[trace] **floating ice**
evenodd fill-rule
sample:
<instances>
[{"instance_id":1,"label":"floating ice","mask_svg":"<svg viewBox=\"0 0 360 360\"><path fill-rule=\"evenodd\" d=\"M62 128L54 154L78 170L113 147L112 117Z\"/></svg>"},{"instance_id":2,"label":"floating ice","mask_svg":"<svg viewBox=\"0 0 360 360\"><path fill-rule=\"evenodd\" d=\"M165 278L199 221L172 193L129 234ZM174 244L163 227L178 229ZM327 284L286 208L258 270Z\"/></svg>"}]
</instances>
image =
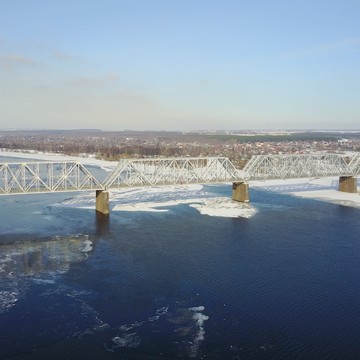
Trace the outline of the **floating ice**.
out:
<instances>
[{"instance_id":1,"label":"floating ice","mask_svg":"<svg viewBox=\"0 0 360 360\"><path fill-rule=\"evenodd\" d=\"M200 327L205 323L203 322L207 320L210 318L206 315L204 315L200 313L196 313L193 315L193 319L197 321L196 322Z\"/></svg>"},{"instance_id":2,"label":"floating ice","mask_svg":"<svg viewBox=\"0 0 360 360\"><path fill-rule=\"evenodd\" d=\"M81 252L86 253L86 252L90 252L93 248L92 246L92 242L89 240L85 240L83 243L83 247L81 248Z\"/></svg>"},{"instance_id":3,"label":"floating ice","mask_svg":"<svg viewBox=\"0 0 360 360\"><path fill-rule=\"evenodd\" d=\"M34 283L47 285L51 284L55 284L55 280L51 279L43 279L35 278L33 279L32 279Z\"/></svg>"},{"instance_id":4,"label":"floating ice","mask_svg":"<svg viewBox=\"0 0 360 360\"><path fill-rule=\"evenodd\" d=\"M204 306L197 306L199 307L193 307L188 309L195 312L200 312L206 309L205 308Z\"/></svg>"},{"instance_id":5,"label":"floating ice","mask_svg":"<svg viewBox=\"0 0 360 360\"><path fill-rule=\"evenodd\" d=\"M160 316L163 315L167 314L168 312L168 307L162 307L157 310L156 311L156 315Z\"/></svg>"},{"instance_id":6,"label":"floating ice","mask_svg":"<svg viewBox=\"0 0 360 360\"><path fill-rule=\"evenodd\" d=\"M235 218L239 217L246 218L250 218L256 214L257 210L253 207L251 205L234 201L232 199L224 197L215 197L217 198L202 199L200 203L190 204L190 206L198 210L201 214L205 215L223 217L230 217Z\"/></svg>"},{"instance_id":7,"label":"floating ice","mask_svg":"<svg viewBox=\"0 0 360 360\"><path fill-rule=\"evenodd\" d=\"M172 329L169 335L174 337L174 344L176 344L178 353L181 357L191 358L199 356L199 349L202 342L205 338L205 323L210 317L202 313L206 308L201 305L188 308L181 307L170 310L167 306L157 309L153 315L143 320L121 325L117 329L116 333L110 338L111 342L104 345L107 350L113 352L122 348L133 348L137 347L142 343L141 334L150 329L155 329L160 340L164 330L168 333L169 325Z\"/></svg>"},{"instance_id":8,"label":"floating ice","mask_svg":"<svg viewBox=\"0 0 360 360\"><path fill-rule=\"evenodd\" d=\"M140 211L145 212L166 212L169 210L165 209L157 209L157 207L168 206L172 206L177 204L173 202L163 202L161 203L147 203L127 204L117 205L111 210L115 211L119 211L136 212Z\"/></svg>"},{"instance_id":9,"label":"floating ice","mask_svg":"<svg viewBox=\"0 0 360 360\"><path fill-rule=\"evenodd\" d=\"M136 333L127 333L129 334L124 334L123 337L115 336L112 340L118 348L119 347L135 348L138 347L140 345L141 341L139 337L138 337Z\"/></svg>"},{"instance_id":10,"label":"floating ice","mask_svg":"<svg viewBox=\"0 0 360 360\"><path fill-rule=\"evenodd\" d=\"M204 190L203 185L197 184L187 184L189 185L173 186L146 187L127 189L120 189L112 190L110 198L111 199L112 211L141 212L164 212L169 211L169 208L181 204L188 204L204 215L237 218L235 217L249 218L255 215L256 211L251 205L237 202L228 197L216 197L213 192ZM59 204L54 204L57 206L67 206L87 209L95 207L95 199L93 194L80 194L72 198L66 200Z\"/></svg>"},{"instance_id":11,"label":"floating ice","mask_svg":"<svg viewBox=\"0 0 360 360\"><path fill-rule=\"evenodd\" d=\"M189 308L189 310L194 311L193 318L193 319L196 323L197 329L195 337L193 341L192 350L192 354L194 357L197 356L198 351L201 341L205 340L205 335L204 322L208 320L209 318L208 316L201 313L201 311L205 310L205 306L197 306L199 307L195 307Z\"/></svg>"},{"instance_id":12,"label":"floating ice","mask_svg":"<svg viewBox=\"0 0 360 360\"><path fill-rule=\"evenodd\" d=\"M5 312L15 305L15 304L18 300L18 296L19 294L13 291L0 291L0 314Z\"/></svg>"},{"instance_id":13,"label":"floating ice","mask_svg":"<svg viewBox=\"0 0 360 360\"><path fill-rule=\"evenodd\" d=\"M117 211L123 211L132 212L136 211L149 212L164 212L169 210L167 208L181 204L188 204L204 215L224 217L230 217L237 218L235 217L250 218L256 214L256 209L249 204L236 202L229 198L223 197L211 197L209 198L189 198L174 200L138 202L133 202L115 205L112 210Z\"/></svg>"},{"instance_id":14,"label":"floating ice","mask_svg":"<svg viewBox=\"0 0 360 360\"><path fill-rule=\"evenodd\" d=\"M79 247L88 252L92 249L92 243L87 236L81 235L67 237L58 237L47 241L4 244L0 244L0 273L1 277L0 288L0 313L6 311L16 304L17 300L23 296L30 282L41 285L48 285L56 283L57 276L68 271L71 263L85 260L89 254L79 251Z\"/></svg>"}]
</instances>

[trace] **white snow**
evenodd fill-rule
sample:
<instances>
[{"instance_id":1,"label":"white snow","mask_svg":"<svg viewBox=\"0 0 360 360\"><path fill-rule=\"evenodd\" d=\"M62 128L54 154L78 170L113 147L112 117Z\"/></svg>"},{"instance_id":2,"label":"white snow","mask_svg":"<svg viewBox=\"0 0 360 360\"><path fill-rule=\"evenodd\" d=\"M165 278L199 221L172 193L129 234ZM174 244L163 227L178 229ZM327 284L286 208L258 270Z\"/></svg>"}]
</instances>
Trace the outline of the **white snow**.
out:
<instances>
[{"instance_id":1,"label":"white snow","mask_svg":"<svg viewBox=\"0 0 360 360\"><path fill-rule=\"evenodd\" d=\"M81 252L86 253L86 252L90 252L93 248L92 246L92 242L88 239L84 241L82 247L80 248Z\"/></svg>"},{"instance_id":2,"label":"white snow","mask_svg":"<svg viewBox=\"0 0 360 360\"><path fill-rule=\"evenodd\" d=\"M103 160L95 159L94 155L82 156L68 156L63 154L40 152L29 150L28 152L20 151L8 151L4 149L0 149L0 156L7 157L15 158L14 163L16 158L20 158L27 159L34 161L38 160L45 161L71 161L80 162L85 165L97 166L103 169L108 171L112 171L116 166L118 162L107 161Z\"/></svg>"},{"instance_id":3,"label":"white snow","mask_svg":"<svg viewBox=\"0 0 360 360\"><path fill-rule=\"evenodd\" d=\"M316 199L319 200L346 206L360 208L360 196L359 189L357 193L351 193L341 192L337 190L339 177L327 177L325 178L308 178L296 179L278 180L256 181L250 181L250 187L256 187L271 191L286 193L299 197Z\"/></svg>"},{"instance_id":4,"label":"white snow","mask_svg":"<svg viewBox=\"0 0 360 360\"><path fill-rule=\"evenodd\" d=\"M190 204L190 206L198 210L201 214L210 216L229 217L235 218L238 217L249 218L255 215L257 211L251 204L246 203L242 203L234 201L230 198L224 197L215 197L217 198L202 199L202 203L198 204Z\"/></svg>"},{"instance_id":5,"label":"white snow","mask_svg":"<svg viewBox=\"0 0 360 360\"><path fill-rule=\"evenodd\" d=\"M353 207L360 208L360 194L358 193L354 194L350 193L341 192L334 189L328 190L309 191L301 192L293 192L292 195L300 197L317 199L320 200L337 204L347 206Z\"/></svg>"}]
</instances>

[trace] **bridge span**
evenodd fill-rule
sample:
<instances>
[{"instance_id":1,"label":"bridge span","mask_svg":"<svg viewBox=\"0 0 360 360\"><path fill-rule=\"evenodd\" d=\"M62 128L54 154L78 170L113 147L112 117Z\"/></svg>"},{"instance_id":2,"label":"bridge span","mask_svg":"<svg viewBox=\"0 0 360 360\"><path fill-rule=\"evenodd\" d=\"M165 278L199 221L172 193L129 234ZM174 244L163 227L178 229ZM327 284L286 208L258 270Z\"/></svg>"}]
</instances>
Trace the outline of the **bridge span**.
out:
<instances>
[{"instance_id":1,"label":"bridge span","mask_svg":"<svg viewBox=\"0 0 360 360\"><path fill-rule=\"evenodd\" d=\"M128 187L149 186L202 183L216 183L233 182L233 199L237 201L249 202L248 185L249 181L256 180L324 177L333 176L339 176L339 191L357 192L357 177L360 172L360 153L349 158L339 154L256 155L252 157L243 170L237 169L227 157L169 158L125 159L118 162L116 167L103 182L98 181L88 168L79 162L37 162L15 163L0 163L0 195L52 192L87 191L96 189L96 210L105 214L109 214L109 189Z\"/></svg>"}]
</instances>

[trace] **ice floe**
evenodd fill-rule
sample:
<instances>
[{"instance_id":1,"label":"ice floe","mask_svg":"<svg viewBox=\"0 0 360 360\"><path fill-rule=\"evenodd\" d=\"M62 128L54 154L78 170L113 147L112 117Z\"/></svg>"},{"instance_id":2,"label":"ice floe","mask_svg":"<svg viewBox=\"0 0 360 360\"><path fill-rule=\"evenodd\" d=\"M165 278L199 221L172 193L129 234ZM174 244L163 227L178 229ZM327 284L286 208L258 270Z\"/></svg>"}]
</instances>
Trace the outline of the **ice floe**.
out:
<instances>
[{"instance_id":1,"label":"ice floe","mask_svg":"<svg viewBox=\"0 0 360 360\"><path fill-rule=\"evenodd\" d=\"M199 349L200 344L205 338L205 333L204 322L208 320L209 318L208 316L203 314L202 311L204 311L206 307L202 306L197 306L199 307L194 307L189 309L189 310L194 311L193 320L194 320L197 327L197 329L195 337L193 341L192 349L193 351L193 355L196 356Z\"/></svg>"},{"instance_id":2,"label":"ice floe","mask_svg":"<svg viewBox=\"0 0 360 360\"><path fill-rule=\"evenodd\" d=\"M146 319L119 326L111 340L105 347L109 351L114 352L123 348L136 348L143 345L142 334L150 329L154 330L154 334L158 334L159 339L166 339L173 342L177 348L177 355L181 358L192 358L198 356L201 344L205 339L205 322L210 318L203 313L205 306L196 306L191 308L179 307L172 308L166 307L161 307L152 315Z\"/></svg>"},{"instance_id":3,"label":"ice floe","mask_svg":"<svg viewBox=\"0 0 360 360\"><path fill-rule=\"evenodd\" d=\"M55 284L55 279L60 275L68 271L71 263L87 259L87 252L92 251L92 244L87 235L76 234L78 235L66 237L59 237L46 241L5 244L0 244L0 313L8 310L15 305L18 299L21 298L26 291L27 285L31 282L40 285L50 285Z\"/></svg>"},{"instance_id":4,"label":"ice floe","mask_svg":"<svg viewBox=\"0 0 360 360\"><path fill-rule=\"evenodd\" d=\"M248 204L237 202L225 197L219 197L215 198L204 199L201 203L190 204L190 206L198 210L201 214L205 215L223 217L230 217L234 218L239 217L246 218L250 218L256 214L257 210L252 206Z\"/></svg>"},{"instance_id":5,"label":"ice floe","mask_svg":"<svg viewBox=\"0 0 360 360\"><path fill-rule=\"evenodd\" d=\"M85 253L89 252L93 249L92 245L92 241L91 241L87 239L88 240L85 240L82 244L84 245L80 248L81 252Z\"/></svg>"},{"instance_id":6,"label":"ice floe","mask_svg":"<svg viewBox=\"0 0 360 360\"><path fill-rule=\"evenodd\" d=\"M138 347L140 345L141 341L139 337L136 333L127 333L122 336L123 337L117 336L112 339L112 340L117 347L121 347L134 348Z\"/></svg>"},{"instance_id":7,"label":"ice floe","mask_svg":"<svg viewBox=\"0 0 360 360\"><path fill-rule=\"evenodd\" d=\"M18 300L19 293L18 293L15 291L10 291L0 290L0 314L5 312L15 305Z\"/></svg>"},{"instance_id":8,"label":"ice floe","mask_svg":"<svg viewBox=\"0 0 360 360\"><path fill-rule=\"evenodd\" d=\"M110 203L111 211L134 212L149 212L158 213L170 211L172 207L184 204L196 209L200 214L212 216L238 218L236 217L249 218L255 215L257 211L251 204L247 204L234 201L229 197L219 196L210 191L205 190L202 185L196 184L194 185L171 186L124 189L112 190L110 196ZM93 194L81 194L54 205L57 206L74 207L90 209L95 207L95 199Z\"/></svg>"}]
</instances>

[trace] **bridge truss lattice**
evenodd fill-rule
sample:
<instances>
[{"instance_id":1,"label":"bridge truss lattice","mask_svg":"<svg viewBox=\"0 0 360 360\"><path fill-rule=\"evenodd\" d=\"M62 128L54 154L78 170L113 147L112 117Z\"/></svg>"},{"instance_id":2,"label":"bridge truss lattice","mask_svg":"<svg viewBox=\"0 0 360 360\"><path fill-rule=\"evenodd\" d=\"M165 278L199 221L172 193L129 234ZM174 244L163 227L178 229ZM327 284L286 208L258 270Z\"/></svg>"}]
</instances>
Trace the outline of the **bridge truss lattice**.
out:
<instances>
[{"instance_id":1,"label":"bridge truss lattice","mask_svg":"<svg viewBox=\"0 0 360 360\"><path fill-rule=\"evenodd\" d=\"M128 159L120 161L114 170L103 183L99 182L84 165L78 162L39 162L17 163L0 163L0 195L13 194L63 191L98 190L127 187L186 184L195 183L216 183L240 181L313 177L342 176L356 176L360 174L360 152L349 159L339 154L263 155L253 156L243 170L236 169L229 159L225 157L134 159Z\"/></svg>"},{"instance_id":2,"label":"bridge truss lattice","mask_svg":"<svg viewBox=\"0 0 360 360\"><path fill-rule=\"evenodd\" d=\"M259 155L253 156L243 169L243 175L246 180L288 179L289 178L320 177L348 175L354 175L353 170L356 166L359 167L360 160L358 159L356 163L347 163L344 156L339 154L289 154L285 155Z\"/></svg>"},{"instance_id":3,"label":"bridge truss lattice","mask_svg":"<svg viewBox=\"0 0 360 360\"><path fill-rule=\"evenodd\" d=\"M63 191L73 191L93 189L102 189L103 187L87 169L80 162L31 162L27 163L0 163L0 194L8 194L31 193Z\"/></svg>"},{"instance_id":4,"label":"bridge truss lattice","mask_svg":"<svg viewBox=\"0 0 360 360\"><path fill-rule=\"evenodd\" d=\"M241 178L240 174L227 157L205 157L201 158L174 158L160 159L130 159L121 161L113 172L105 181L104 188L113 188L139 186L148 186L174 184L207 183L216 183L240 180Z\"/></svg>"},{"instance_id":5,"label":"bridge truss lattice","mask_svg":"<svg viewBox=\"0 0 360 360\"><path fill-rule=\"evenodd\" d=\"M357 153L351 160L348 166L349 167L349 171L354 175L360 175L360 153Z\"/></svg>"}]
</instances>

